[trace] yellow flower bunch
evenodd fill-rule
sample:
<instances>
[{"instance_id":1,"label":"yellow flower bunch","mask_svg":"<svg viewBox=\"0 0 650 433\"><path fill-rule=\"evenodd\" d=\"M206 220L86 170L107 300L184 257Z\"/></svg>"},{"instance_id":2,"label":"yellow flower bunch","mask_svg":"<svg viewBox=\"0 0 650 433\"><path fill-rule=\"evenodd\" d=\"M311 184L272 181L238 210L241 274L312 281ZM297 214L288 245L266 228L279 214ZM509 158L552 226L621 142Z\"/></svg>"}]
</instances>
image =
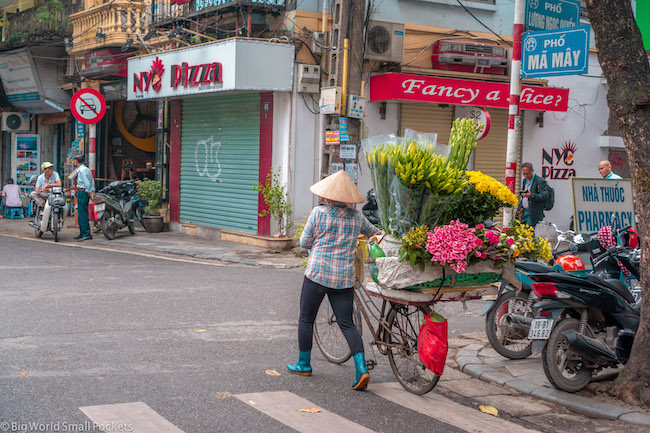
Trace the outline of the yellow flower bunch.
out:
<instances>
[{"instance_id":1,"label":"yellow flower bunch","mask_svg":"<svg viewBox=\"0 0 650 433\"><path fill-rule=\"evenodd\" d=\"M515 250L513 254L513 259L521 255L529 259L541 259L547 262L553 258L551 245L547 238L534 237L534 228L516 221L506 232L515 239Z\"/></svg>"},{"instance_id":2,"label":"yellow flower bunch","mask_svg":"<svg viewBox=\"0 0 650 433\"><path fill-rule=\"evenodd\" d=\"M505 185L493 178L484 174L479 171L467 171L466 173L469 178L470 183L474 185L477 191L490 194L502 202L513 206L517 206L518 202L517 198Z\"/></svg>"},{"instance_id":3,"label":"yellow flower bunch","mask_svg":"<svg viewBox=\"0 0 650 433\"><path fill-rule=\"evenodd\" d=\"M549 240L545 238L536 238L535 240L537 244L536 248L540 258L545 261L548 262L553 259L552 249Z\"/></svg>"}]
</instances>

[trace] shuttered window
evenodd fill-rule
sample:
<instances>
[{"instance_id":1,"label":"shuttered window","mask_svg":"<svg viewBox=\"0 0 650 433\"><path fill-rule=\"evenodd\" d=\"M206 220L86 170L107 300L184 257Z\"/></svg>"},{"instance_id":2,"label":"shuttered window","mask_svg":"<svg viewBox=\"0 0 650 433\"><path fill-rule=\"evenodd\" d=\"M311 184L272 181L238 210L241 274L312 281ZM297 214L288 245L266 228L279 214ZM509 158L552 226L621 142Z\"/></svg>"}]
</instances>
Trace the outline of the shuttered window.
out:
<instances>
[{"instance_id":1,"label":"shuttered window","mask_svg":"<svg viewBox=\"0 0 650 433\"><path fill-rule=\"evenodd\" d=\"M404 131L408 128L425 133L432 133L434 132L438 134L437 143L448 144L453 117L453 110L451 106L447 107L440 107L439 105L427 103L406 103L401 105L400 136L404 136Z\"/></svg>"},{"instance_id":2,"label":"shuttered window","mask_svg":"<svg viewBox=\"0 0 650 433\"><path fill-rule=\"evenodd\" d=\"M181 135L180 221L184 222L248 232L256 233L258 217L258 193L252 189L258 183L259 163L260 98L259 93L187 98L183 101Z\"/></svg>"}]
</instances>

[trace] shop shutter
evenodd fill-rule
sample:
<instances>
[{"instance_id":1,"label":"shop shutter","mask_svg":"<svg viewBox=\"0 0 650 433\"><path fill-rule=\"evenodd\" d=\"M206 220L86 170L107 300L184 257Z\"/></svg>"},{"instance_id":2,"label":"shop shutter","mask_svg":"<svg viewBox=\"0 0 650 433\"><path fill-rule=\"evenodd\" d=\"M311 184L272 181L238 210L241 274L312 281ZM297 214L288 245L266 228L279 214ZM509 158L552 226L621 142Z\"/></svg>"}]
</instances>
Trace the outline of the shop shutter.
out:
<instances>
[{"instance_id":1,"label":"shop shutter","mask_svg":"<svg viewBox=\"0 0 650 433\"><path fill-rule=\"evenodd\" d=\"M252 189L258 183L259 161L260 97L259 93L190 98L183 101L181 135L180 221L183 222L256 233L258 217L258 193Z\"/></svg>"},{"instance_id":2,"label":"shop shutter","mask_svg":"<svg viewBox=\"0 0 650 433\"><path fill-rule=\"evenodd\" d=\"M430 133L434 132L438 134L437 143L448 144L453 118L453 110L451 106L443 108L436 104L424 103L402 103L401 109L400 136L403 136L405 129L409 128L419 132Z\"/></svg>"}]
</instances>

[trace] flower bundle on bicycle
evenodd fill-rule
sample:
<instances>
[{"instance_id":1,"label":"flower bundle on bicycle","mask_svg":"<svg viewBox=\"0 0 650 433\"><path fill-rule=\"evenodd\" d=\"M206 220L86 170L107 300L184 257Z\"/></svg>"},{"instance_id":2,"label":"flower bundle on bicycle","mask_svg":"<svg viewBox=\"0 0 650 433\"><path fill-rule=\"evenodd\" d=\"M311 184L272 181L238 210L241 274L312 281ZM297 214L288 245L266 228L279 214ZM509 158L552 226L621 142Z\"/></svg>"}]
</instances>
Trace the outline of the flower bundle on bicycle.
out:
<instances>
[{"instance_id":1,"label":"flower bundle on bicycle","mask_svg":"<svg viewBox=\"0 0 650 433\"><path fill-rule=\"evenodd\" d=\"M490 284L500 279L503 272L513 272L512 261L518 256L547 259L551 247L547 240L534 237L531 229L518 224L505 230L485 227L484 222L495 219L503 209L518 205L517 197L501 182L478 171L465 171L472 152L477 146L477 134L480 127L470 119L457 119L453 124L449 146L436 144L436 134L421 134L408 129L404 138L391 135L375 137L364 140L363 145L371 172L380 212L381 226L393 241L402 242L398 257L389 257L377 262L377 272L370 271L375 280L385 288L400 289L418 289L440 287L443 280L448 280L445 285L458 285L466 278L465 286ZM478 274L482 277L466 277Z\"/></svg>"}]
</instances>

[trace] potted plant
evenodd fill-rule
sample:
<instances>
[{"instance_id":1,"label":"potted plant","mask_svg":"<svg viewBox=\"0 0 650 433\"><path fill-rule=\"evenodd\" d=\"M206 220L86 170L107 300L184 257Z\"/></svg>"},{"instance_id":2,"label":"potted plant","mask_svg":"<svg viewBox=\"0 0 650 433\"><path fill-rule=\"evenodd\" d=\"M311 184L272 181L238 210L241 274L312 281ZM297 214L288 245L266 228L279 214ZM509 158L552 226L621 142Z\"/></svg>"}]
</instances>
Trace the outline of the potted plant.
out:
<instances>
[{"instance_id":1,"label":"potted plant","mask_svg":"<svg viewBox=\"0 0 650 433\"><path fill-rule=\"evenodd\" d=\"M277 171L272 168L268 175L264 184L259 183L253 189L261 194L268 208L258 215L264 217L269 215L276 221L279 233L270 238L268 244L271 249L275 251L280 251L288 249L292 246L293 239L288 236L288 231L293 225L292 217L293 213L292 205L287 202L287 198L286 187L282 184L280 176L280 167Z\"/></svg>"},{"instance_id":2,"label":"potted plant","mask_svg":"<svg viewBox=\"0 0 650 433\"><path fill-rule=\"evenodd\" d=\"M143 218L143 225L147 232L152 233L158 233L162 231L163 227L163 217L159 212L162 196L165 190L158 181L145 178L143 181L138 184L137 191L139 198L146 202L145 210L145 214Z\"/></svg>"}]
</instances>

